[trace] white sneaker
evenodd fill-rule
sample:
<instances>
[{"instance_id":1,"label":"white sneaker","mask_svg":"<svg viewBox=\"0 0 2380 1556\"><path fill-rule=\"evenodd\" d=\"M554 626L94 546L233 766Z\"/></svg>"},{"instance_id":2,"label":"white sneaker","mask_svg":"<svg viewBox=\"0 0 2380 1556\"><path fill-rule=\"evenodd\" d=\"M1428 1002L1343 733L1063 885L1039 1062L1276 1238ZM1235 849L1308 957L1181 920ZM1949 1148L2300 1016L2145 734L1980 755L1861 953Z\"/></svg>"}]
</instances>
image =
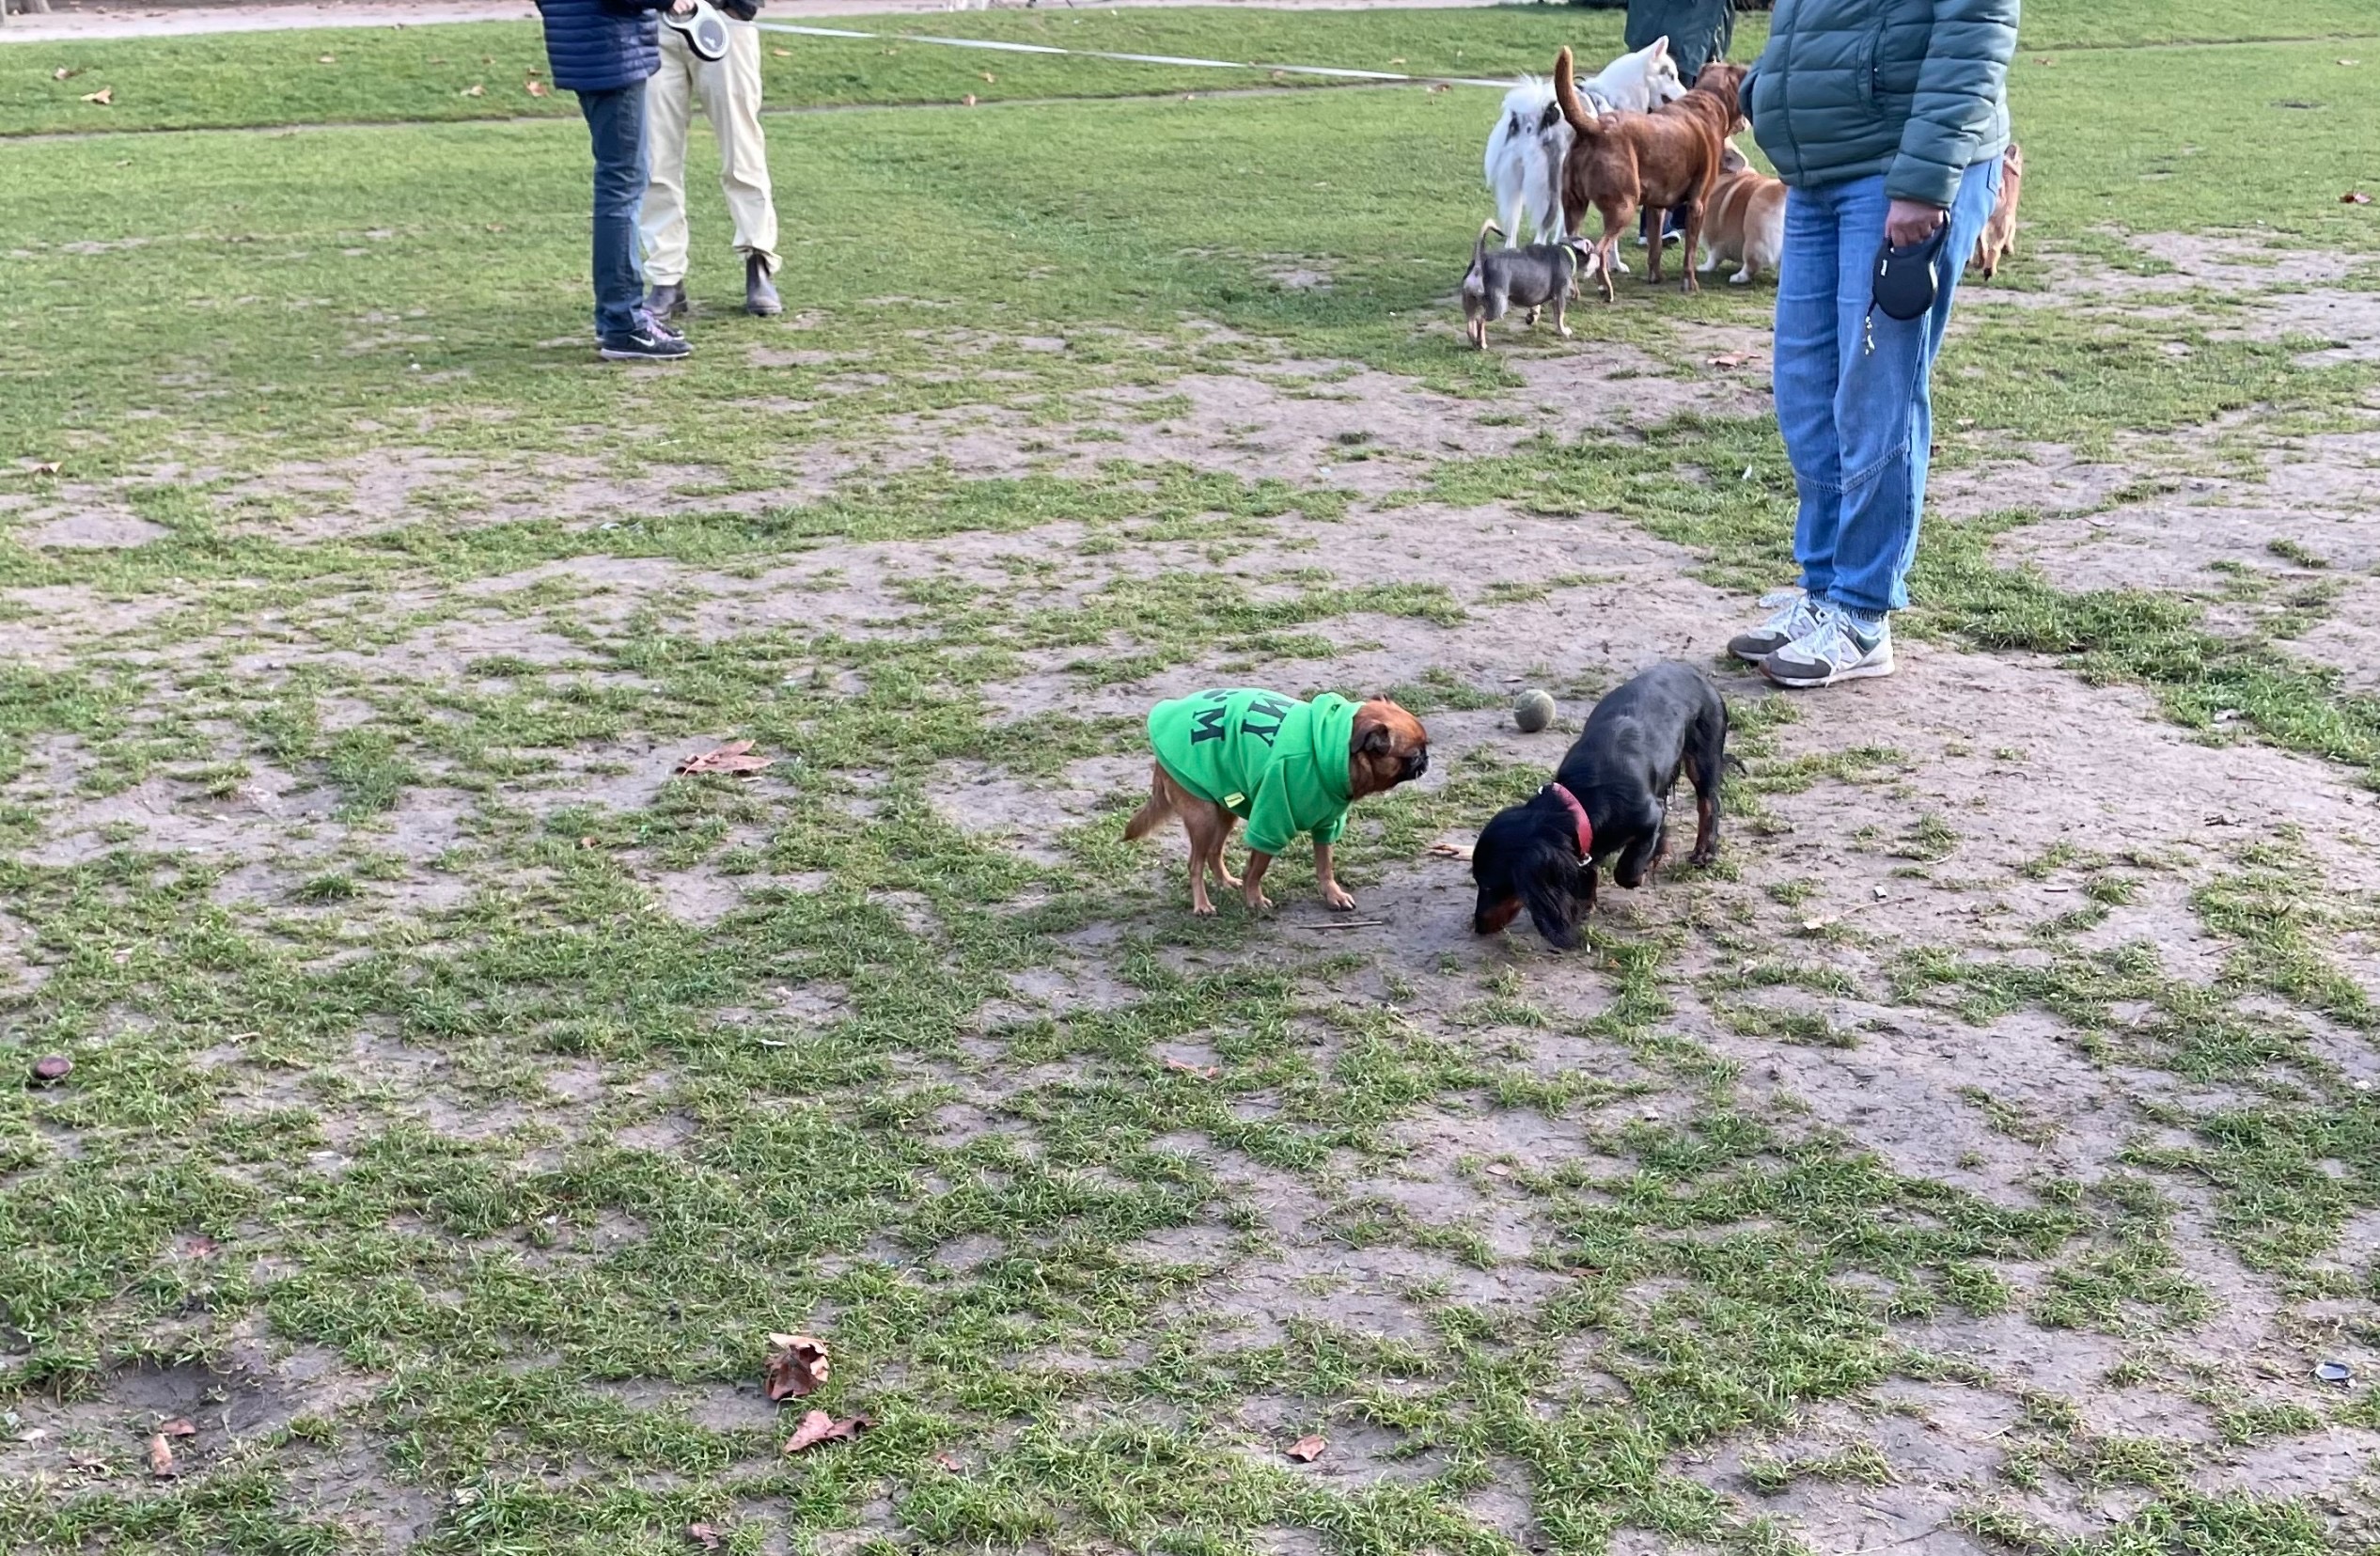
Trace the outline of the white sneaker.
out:
<instances>
[{"instance_id":1,"label":"white sneaker","mask_svg":"<svg viewBox=\"0 0 2380 1556\"><path fill-rule=\"evenodd\" d=\"M1816 623L1812 629L1762 660L1762 670L1776 684L1792 688L1818 688L1849 680L1888 676L1895 671L1888 620L1878 624L1871 634L1839 607L1824 604L1815 607Z\"/></svg>"},{"instance_id":2,"label":"white sneaker","mask_svg":"<svg viewBox=\"0 0 2380 1556\"><path fill-rule=\"evenodd\" d=\"M1772 613L1756 628L1732 637L1727 645L1729 654L1755 665L1814 629L1817 623L1816 610L1806 591L1797 589L1763 595L1758 605Z\"/></svg>"}]
</instances>

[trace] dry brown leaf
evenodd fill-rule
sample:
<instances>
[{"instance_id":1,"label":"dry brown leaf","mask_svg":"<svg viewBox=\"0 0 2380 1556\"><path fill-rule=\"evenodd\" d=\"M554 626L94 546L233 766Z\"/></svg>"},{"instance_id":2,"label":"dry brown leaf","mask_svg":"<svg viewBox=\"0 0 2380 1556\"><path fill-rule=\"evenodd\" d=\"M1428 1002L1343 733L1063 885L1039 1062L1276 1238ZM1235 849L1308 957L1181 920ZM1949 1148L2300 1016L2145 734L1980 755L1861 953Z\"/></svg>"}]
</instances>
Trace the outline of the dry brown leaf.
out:
<instances>
[{"instance_id":1,"label":"dry brown leaf","mask_svg":"<svg viewBox=\"0 0 2380 1556\"><path fill-rule=\"evenodd\" d=\"M954 1455L946 1451L938 1451L932 1456L933 1462L945 1470L955 1473L960 1472L963 1469L962 1462Z\"/></svg>"},{"instance_id":2,"label":"dry brown leaf","mask_svg":"<svg viewBox=\"0 0 2380 1556\"><path fill-rule=\"evenodd\" d=\"M192 1437L197 1435L197 1426L187 1418L175 1418L164 1422L158 1429L159 1434L169 1438Z\"/></svg>"},{"instance_id":3,"label":"dry brown leaf","mask_svg":"<svg viewBox=\"0 0 2380 1556\"><path fill-rule=\"evenodd\" d=\"M1200 1066L1168 1056L1164 1062L1165 1068L1168 1071L1189 1075L1201 1079L1210 1080L1216 1078L1220 1073L1220 1066Z\"/></svg>"},{"instance_id":4,"label":"dry brown leaf","mask_svg":"<svg viewBox=\"0 0 2380 1556\"><path fill-rule=\"evenodd\" d=\"M772 53L775 57L791 57L791 51L781 48L773 48Z\"/></svg>"},{"instance_id":5,"label":"dry brown leaf","mask_svg":"<svg viewBox=\"0 0 2380 1556\"><path fill-rule=\"evenodd\" d=\"M784 1445L783 1453L789 1455L802 1453L823 1443L854 1438L873 1424L872 1418L862 1415L837 1421L822 1410L812 1410L807 1413Z\"/></svg>"},{"instance_id":6,"label":"dry brown leaf","mask_svg":"<svg viewBox=\"0 0 2380 1556\"><path fill-rule=\"evenodd\" d=\"M2054 58L2046 56L2036 56L2033 61L2038 66L2052 66L2055 62Z\"/></svg>"},{"instance_id":7,"label":"dry brown leaf","mask_svg":"<svg viewBox=\"0 0 2380 1556\"><path fill-rule=\"evenodd\" d=\"M1730 353L1716 355L1709 359L1709 364L1714 367L1729 369L1744 366L1757 360L1755 354L1738 353Z\"/></svg>"},{"instance_id":8,"label":"dry brown leaf","mask_svg":"<svg viewBox=\"0 0 2380 1556\"><path fill-rule=\"evenodd\" d=\"M766 1397L773 1403L806 1396L824 1385L831 1370L825 1343L806 1334L770 1334L771 1350L764 1374Z\"/></svg>"},{"instance_id":9,"label":"dry brown leaf","mask_svg":"<svg viewBox=\"0 0 2380 1556\"><path fill-rule=\"evenodd\" d=\"M112 106L112 87L104 87L93 93L85 95L79 100L83 102L104 106Z\"/></svg>"},{"instance_id":10,"label":"dry brown leaf","mask_svg":"<svg viewBox=\"0 0 2380 1556\"><path fill-rule=\"evenodd\" d=\"M974 94L970 93L964 96L963 100L963 105L970 107L977 105L977 99Z\"/></svg>"},{"instance_id":11,"label":"dry brown leaf","mask_svg":"<svg viewBox=\"0 0 2380 1556\"><path fill-rule=\"evenodd\" d=\"M191 1234L183 1239L183 1251L190 1257L202 1258L211 1256L217 1252L220 1246L217 1240L203 1234Z\"/></svg>"},{"instance_id":12,"label":"dry brown leaf","mask_svg":"<svg viewBox=\"0 0 2380 1556\"><path fill-rule=\"evenodd\" d=\"M1488 1163L1484 1170L1488 1174L1506 1179L1511 1175L1511 1170L1510 1166L1502 1163Z\"/></svg>"},{"instance_id":13,"label":"dry brown leaf","mask_svg":"<svg viewBox=\"0 0 2380 1556\"><path fill-rule=\"evenodd\" d=\"M1473 845L1440 842L1432 845L1428 852L1433 856L1467 861L1473 857Z\"/></svg>"},{"instance_id":14,"label":"dry brown leaf","mask_svg":"<svg viewBox=\"0 0 2380 1556\"><path fill-rule=\"evenodd\" d=\"M683 760L675 770L680 775L720 773L742 775L755 773L773 765L774 759L751 755L754 741L747 739L728 743L703 753Z\"/></svg>"},{"instance_id":15,"label":"dry brown leaf","mask_svg":"<svg viewBox=\"0 0 2380 1556\"><path fill-rule=\"evenodd\" d=\"M458 95L467 98L478 98L484 96L484 85L475 83L474 85L461 90Z\"/></svg>"},{"instance_id":16,"label":"dry brown leaf","mask_svg":"<svg viewBox=\"0 0 2380 1556\"><path fill-rule=\"evenodd\" d=\"M2364 205L2372 203L2371 196L2359 190L2347 192L2340 197L2342 204Z\"/></svg>"},{"instance_id":17,"label":"dry brown leaf","mask_svg":"<svg viewBox=\"0 0 2380 1556\"><path fill-rule=\"evenodd\" d=\"M550 87L543 82L533 77L525 81L525 88L528 94L534 98L543 98L550 95Z\"/></svg>"},{"instance_id":18,"label":"dry brown leaf","mask_svg":"<svg viewBox=\"0 0 2380 1556\"><path fill-rule=\"evenodd\" d=\"M1448 84L1440 83L1430 85L1426 89L1426 94L1433 95L1443 93L1449 89Z\"/></svg>"},{"instance_id":19,"label":"dry brown leaf","mask_svg":"<svg viewBox=\"0 0 2380 1556\"><path fill-rule=\"evenodd\" d=\"M721 1539L714 1528L707 1523L698 1522L688 1525L685 1533L707 1552L721 1549Z\"/></svg>"},{"instance_id":20,"label":"dry brown leaf","mask_svg":"<svg viewBox=\"0 0 2380 1556\"><path fill-rule=\"evenodd\" d=\"M82 69L70 68L61 66L53 71L53 80L63 82L82 73Z\"/></svg>"},{"instance_id":21,"label":"dry brown leaf","mask_svg":"<svg viewBox=\"0 0 2380 1556\"><path fill-rule=\"evenodd\" d=\"M172 1449L165 1436L160 1433L149 1438L147 1448L147 1454L152 1476L159 1478L171 1478L179 1473Z\"/></svg>"},{"instance_id":22,"label":"dry brown leaf","mask_svg":"<svg viewBox=\"0 0 2380 1556\"><path fill-rule=\"evenodd\" d=\"M1402 57L1397 57L1391 59L1388 63L1392 66L1401 66L1407 63L1406 59Z\"/></svg>"},{"instance_id":23,"label":"dry brown leaf","mask_svg":"<svg viewBox=\"0 0 2380 1556\"><path fill-rule=\"evenodd\" d=\"M994 73L987 71L979 72L980 79L989 85L996 83L996 77Z\"/></svg>"},{"instance_id":24,"label":"dry brown leaf","mask_svg":"<svg viewBox=\"0 0 2380 1556\"><path fill-rule=\"evenodd\" d=\"M1319 1458L1326 1447L1326 1439L1319 1435L1308 1435L1299 1439L1286 1450L1287 1456L1292 1460L1303 1463L1309 1463Z\"/></svg>"},{"instance_id":25,"label":"dry brown leaf","mask_svg":"<svg viewBox=\"0 0 2380 1556\"><path fill-rule=\"evenodd\" d=\"M582 850L593 850L600 846L598 839L590 835L582 837L578 845Z\"/></svg>"}]
</instances>

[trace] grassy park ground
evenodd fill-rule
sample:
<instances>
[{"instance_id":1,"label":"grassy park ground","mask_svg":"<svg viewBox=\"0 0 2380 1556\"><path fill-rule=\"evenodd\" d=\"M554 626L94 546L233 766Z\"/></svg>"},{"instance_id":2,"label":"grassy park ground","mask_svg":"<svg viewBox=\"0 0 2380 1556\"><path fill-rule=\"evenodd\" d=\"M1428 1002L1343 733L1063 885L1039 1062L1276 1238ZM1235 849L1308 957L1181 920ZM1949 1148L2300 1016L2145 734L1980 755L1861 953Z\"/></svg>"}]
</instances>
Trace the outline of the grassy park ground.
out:
<instances>
[{"instance_id":1,"label":"grassy park ground","mask_svg":"<svg viewBox=\"0 0 2380 1556\"><path fill-rule=\"evenodd\" d=\"M13 1551L537 1553L741 1551L1360 1556L1841 1551L2314 1556L2380 1540L2380 25L2362 0L2035 0L2012 80L2027 169L2023 258L1965 299L1939 385L1936 495L1898 679L1792 699L1713 657L1787 569L1791 483L1766 404L1768 283L1583 306L1575 341L1508 332L1470 354L1450 298L1486 200L1478 165L1495 96L775 37L768 60L789 314L749 321L697 136L697 358L675 369L601 368L587 343L585 138L526 25L0 47L0 1545ZM1125 846L1148 702L1217 681L1397 694L1436 737L1429 778L1358 812L1341 865L1360 910L1334 920L1290 859L1271 920L1187 916L1175 839ZM1661 656L1709 664L1735 704L1742 757L1721 865L1605 899L1581 952L1469 935L1463 844L1493 808L1540 783L1594 695ZM1536 8L1381 14L1006 12L884 24L1126 50L1491 75L1617 48L1615 15ZM759 1386L773 1330L822 1337L833 1372L811 1400L772 1406ZM773 762L750 778L671 776L681 759L734 739ZM780 1451L808 1407L874 1422L856 1440ZM1518 736L1503 709L1525 684L1562 699L1556 734Z\"/></svg>"}]
</instances>

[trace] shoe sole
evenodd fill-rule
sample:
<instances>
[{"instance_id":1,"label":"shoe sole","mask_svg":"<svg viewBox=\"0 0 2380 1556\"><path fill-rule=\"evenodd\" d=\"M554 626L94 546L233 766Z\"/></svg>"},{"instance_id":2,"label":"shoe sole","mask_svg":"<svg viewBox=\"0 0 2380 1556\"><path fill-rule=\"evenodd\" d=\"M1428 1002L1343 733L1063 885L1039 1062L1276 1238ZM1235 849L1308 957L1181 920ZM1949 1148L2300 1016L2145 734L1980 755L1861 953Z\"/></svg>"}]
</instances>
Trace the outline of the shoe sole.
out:
<instances>
[{"instance_id":1,"label":"shoe sole","mask_svg":"<svg viewBox=\"0 0 2380 1556\"><path fill-rule=\"evenodd\" d=\"M748 314L757 317L779 317L784 311L781 304L770 306L758 306L747 304L745 309Z\"/></svg>"},{"instance_id":2,"label":"shoe sole","mask_svg":"<svg viewBox=\"0 0 2380 1556\"><path fill-rule=\"evenodd\" d=\"M665 354L638 352L618 351L599 347L599 359L606 361L653 362L675 362L686 359L692 353Z\"/></svg>"},{"instance_id":3,"label":"shoe sole","mask_svg":"<svg viewBox=\"0 0 2380 1556\"><path fill-rule=\"evenodd\" d=\"M1767 659L1786 647L1790 640L1782 640L1766 649L1754 651L1739 648L1732 644L1729 645L1727 652L1729 655L1746 664L1756 666L1763 665Z\"/></svg>"},{"instance_id":4,"label":"shoe sole","mask_svg":"<svg viewBox=\"0 0 2380 1556\"><path fill-rule=\"evenodd\" d=\"M1762 662L1761 669L1775 684L1790 689L1816 689L1853 680L1887 677L1895 673L1896 663L1888 657L1878 663L1858 665L1821 676L1797 677L1779 674L1771 663Z\"/></svg>"}]
</instances>

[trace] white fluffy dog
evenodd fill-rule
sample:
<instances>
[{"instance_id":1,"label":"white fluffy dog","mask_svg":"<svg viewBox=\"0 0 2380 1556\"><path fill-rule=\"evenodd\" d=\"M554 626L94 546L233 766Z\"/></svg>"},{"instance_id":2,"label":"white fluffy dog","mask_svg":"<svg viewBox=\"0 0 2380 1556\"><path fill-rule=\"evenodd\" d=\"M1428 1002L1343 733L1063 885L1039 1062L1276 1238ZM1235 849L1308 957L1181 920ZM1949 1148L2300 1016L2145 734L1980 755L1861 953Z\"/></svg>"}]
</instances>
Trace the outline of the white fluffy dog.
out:
<instances>
[{"instance_id":1,"label":"white fluffy dog","mask_svg":"<svg viewBox=\"0 0 2380 1556\"><path fill-rule=\"evenodd\" d=\"M1557 105L1551 82L1527 76L1504 99L1502 114L1487 146L1485 179L1495 196L1507 248L1520 244L1524 208L1533 219L1537 243L1557 242L1564 230L1558 180L1574 134ZM1683 96L1685 90L1665 36L1641 50L1621 55L1592 78L1579 83L1580 91L1600 110L1645 112Z\"/></svg>"}]
</instances>

